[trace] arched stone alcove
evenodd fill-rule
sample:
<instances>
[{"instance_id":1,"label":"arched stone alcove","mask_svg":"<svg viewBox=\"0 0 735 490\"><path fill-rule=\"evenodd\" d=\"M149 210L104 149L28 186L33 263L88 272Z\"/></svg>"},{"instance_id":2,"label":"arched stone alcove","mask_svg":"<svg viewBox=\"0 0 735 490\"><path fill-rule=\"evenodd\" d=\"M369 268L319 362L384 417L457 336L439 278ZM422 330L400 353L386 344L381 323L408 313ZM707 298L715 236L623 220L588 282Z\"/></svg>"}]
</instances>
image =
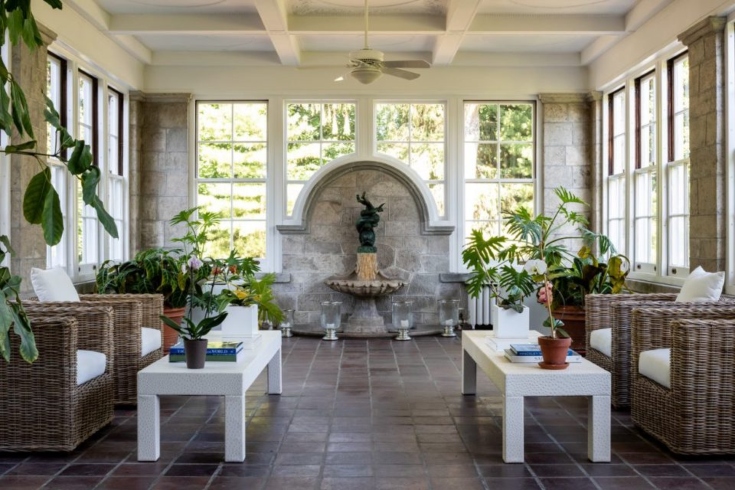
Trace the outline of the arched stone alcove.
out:
<instances>
[{"instance_id":1,"label":"arched stone alcove","mask_svg":"<svg viewBox=\"0 0 735 490\"><path fill-rule=\"evenodd\" d=\"M454 227L436 219L436 211L429 191L412 170L403 164L372 160L371 161L335 162L321 169L299 199L294 212L294 219L277 227L283 237L282 256L283 272L290 275L291 283L276 285L275 291L281 305L296 309L296 324L318 323L321 301L343 301L343 315L351 312L354 304L352 297L330 290L323 281L332 275L346 275L354 270L359 242L355 224L363 206L356 201L356 195L364 192L374 205L385 204L380 223L376 229L379 268L386 276L403 279L408 285L393 295L413 300L416 324L438 324L436 298L461 298L461 285L440 283L439 274L449 272L449 239ZM390 322L391 296L378 299L378 311Z\"/></svg>"}]
</instances>

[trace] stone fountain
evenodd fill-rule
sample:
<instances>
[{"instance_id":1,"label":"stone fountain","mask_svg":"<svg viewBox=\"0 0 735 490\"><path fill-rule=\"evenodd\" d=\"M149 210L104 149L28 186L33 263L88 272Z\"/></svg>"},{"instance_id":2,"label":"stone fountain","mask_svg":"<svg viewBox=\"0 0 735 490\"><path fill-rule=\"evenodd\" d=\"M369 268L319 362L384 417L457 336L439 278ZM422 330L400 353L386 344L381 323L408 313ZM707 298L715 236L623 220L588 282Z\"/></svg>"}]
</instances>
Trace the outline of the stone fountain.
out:
<instances>
[{"instance_id":1,"label":"stone fountain","mask_svg":"<svg viewBox=\"0 0 735 490\"><path fill-rule=\"evenodd\" d=\"M344 325L344 333L350 336L369 336L386 335L388 331L383 318L378 312L376 306L376 298L394 293L407 284L399 279L391 279L378 270L374 228L378 225L380 218L379 213L383 211L384 204L376 207L366 198L364 193L356 196L358 202L366 207L361 212L356 224L359 235L360 245L357 250L357 264L354 272L347 276L343 277L336 276L328 278L324 283L330 288L341 293L348 294L355 298L355 304L353 312Z\"/></svg>"}]
</instances>

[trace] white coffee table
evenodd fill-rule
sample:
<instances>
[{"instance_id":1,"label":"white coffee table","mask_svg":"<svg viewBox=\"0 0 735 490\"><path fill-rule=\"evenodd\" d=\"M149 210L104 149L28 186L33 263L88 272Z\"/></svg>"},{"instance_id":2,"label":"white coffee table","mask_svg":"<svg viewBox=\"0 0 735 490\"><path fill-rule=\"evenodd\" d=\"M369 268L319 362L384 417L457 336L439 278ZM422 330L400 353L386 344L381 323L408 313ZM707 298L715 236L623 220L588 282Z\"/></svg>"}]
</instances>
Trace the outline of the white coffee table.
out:
<instances>
[{"instance_id":1,"label":"white coffee table","mask_svg":"<svg viewBox=\"0 0 735 490\"><path fill-rule=\"evenodd\" d=\"M476 394L477 366L482 370L503 394L503 460L507 463L519 463L524 461L524 396L587 396L589 400L588 417L588 458L594 462L610 462L610 403L611 381L610 373L585 359L580 363L571 363L566 370L544 370L534 363L526 364L512 363L504 357L504 353L492 350L485 342L487 332L462 330L462 393L466 395Z\"/></svg>"},{"instance_id":2,"label":"white coffee table","mask_svg":"<svg viewBox=\"0 0 735 490\"><path fill-rule=\"evenodd\" d=\"M160 408L159 395L221 395L225 397L225 462L243 462L245 458L245 395L247 390L263 370L267 366L267 394L282 394L281 353L281 331L263 331L260 340L250 349L246 348L245 360L237 363L219 362L207 362L203 369L187 369L185 363L170 363L167 356L150 365L138 373L138 461L157 461L160 456Z\"/></svg>"}]
</instances>

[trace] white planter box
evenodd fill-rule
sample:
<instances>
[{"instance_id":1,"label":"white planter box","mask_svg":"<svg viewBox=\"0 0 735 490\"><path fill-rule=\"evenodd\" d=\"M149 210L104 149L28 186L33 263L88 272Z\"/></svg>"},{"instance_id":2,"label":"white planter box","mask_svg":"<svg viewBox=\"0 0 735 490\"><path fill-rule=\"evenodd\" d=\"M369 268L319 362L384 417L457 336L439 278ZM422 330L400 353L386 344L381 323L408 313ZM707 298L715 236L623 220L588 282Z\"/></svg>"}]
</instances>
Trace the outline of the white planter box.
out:
<instances>
[{"instance_id":1,"label":"white planter box","mask_svg":"<svg viewBox=\"0 0 735 490\"><path fill-rule=\"evenodd\" d=\"M226 309L228 315L221 325L222 337L225 339L244 339L257 337L260 333L258 327L258 305L244 306L237 306L229 305Z\"/></svg>"},{"instance_id":2,"label":"white planter box","mask_svg":"<svg viewBox=\"0 0 735 490\"><path fill-rule=\"evenodd\" d=\"M523 311L519 313L512 309L505 309L491 304L491 317L493 326L493 330L496 338L528 338L529 332L529 308L526 306L523 307Z\"/></svg>"}]
</instances>

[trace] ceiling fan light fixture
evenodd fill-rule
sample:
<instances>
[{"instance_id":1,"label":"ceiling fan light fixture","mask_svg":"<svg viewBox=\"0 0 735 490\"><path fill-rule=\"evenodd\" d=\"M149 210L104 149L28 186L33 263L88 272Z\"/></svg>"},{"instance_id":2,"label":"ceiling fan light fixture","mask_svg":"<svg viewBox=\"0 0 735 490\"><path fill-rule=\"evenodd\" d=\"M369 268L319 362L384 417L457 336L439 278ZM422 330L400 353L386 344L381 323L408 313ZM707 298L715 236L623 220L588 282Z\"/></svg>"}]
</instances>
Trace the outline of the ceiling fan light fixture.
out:
<instances>
[{"instance_id":1,"label":"ceiling fan light fixture","mask_svg":"<svg viewBox=\"0 0 735 490\"><path fill-rule=\"evenodd\" d=\"M380 70L373 67L366 66L364 67L358 67L354 69L350 72L350 75L359 82L363 84L369 84L373 82L379 78L382 74Z\"/></svg>"}]
</instances>

